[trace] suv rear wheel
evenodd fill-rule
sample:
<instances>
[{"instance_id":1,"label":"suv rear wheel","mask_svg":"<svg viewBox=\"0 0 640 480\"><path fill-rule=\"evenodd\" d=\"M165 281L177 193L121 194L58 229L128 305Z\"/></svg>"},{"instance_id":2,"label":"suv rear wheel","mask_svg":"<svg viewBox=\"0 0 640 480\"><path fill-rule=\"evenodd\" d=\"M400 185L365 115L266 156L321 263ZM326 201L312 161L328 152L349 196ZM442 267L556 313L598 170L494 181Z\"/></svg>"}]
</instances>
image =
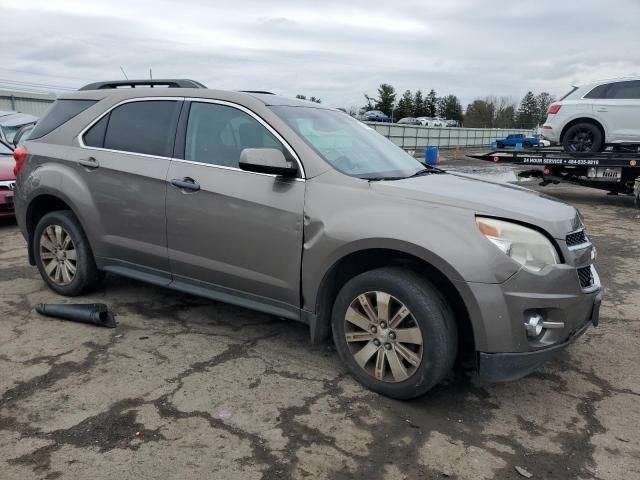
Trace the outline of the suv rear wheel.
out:
<instances>
[{"instance_id":1,"label":"suv rear wheel","mask_svg":"<svg viewBox=\"0 0 640 480\"><path fill-rule=\"evenodd\" d=\"M457 334L455 321L450 307L433 286L412 271L394 267L373 270L354 277L340 291L335 302L332 315L333 338L340 357L357 380L374 391L393 398L408 399L422 395L442 380L452 367L457 353Z\"/></svg>"},{"instance_id":2,"label":"suv rear wheel","mask_svg":"<svg viewBox=\"0 0 640 480\"><path fill-rule=\"evenodd\" d=\"M67 210L50 212L42 217L35 228L33 240L36 264L43 279L52 290L59 294L67 296L76 296L93 287L101 280L102 274L97 268L87 239L77 219L73 213Z\"/></svg>"},{"instance_id":3,"label":"suv rear wheel","mask_svg":"<svg viewBox=\"0 0 640 480\"><path fill-rule=\"evenodd\" d=\"M604 138L601 131L596 125L586 122L578 123L570 127L564 134L562 142L565 151L571 153L578 152L590 153L602 151Z\"/></svg>"}]
</instances>

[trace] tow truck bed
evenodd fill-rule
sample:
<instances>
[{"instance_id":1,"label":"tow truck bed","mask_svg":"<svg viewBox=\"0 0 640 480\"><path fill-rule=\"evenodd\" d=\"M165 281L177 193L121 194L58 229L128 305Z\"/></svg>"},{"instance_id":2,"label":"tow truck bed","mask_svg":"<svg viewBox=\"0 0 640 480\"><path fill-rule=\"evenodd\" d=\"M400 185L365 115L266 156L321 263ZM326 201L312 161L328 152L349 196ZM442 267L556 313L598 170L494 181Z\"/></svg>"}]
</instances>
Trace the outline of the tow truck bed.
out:
<instances>
[{"instance_id":1,"label":"tow truck bed","mask_svg":"<svg viewBox=\"0 0 640 480\"><path fill-rule=\"evenodd\" d=\"M495 163L508 163L520 166L526 166L539 167L534 169L519 171L519 177L538 177L543 179L541 185L552 183L566 182L609 191L613 193L623 193L633 195L640 199L640 153L628 151L611 151L599 153L568 153L558 149L530 149L521 151L507 150L494 150L484 153L466 153L470 157Z\"/></svg>"}]
</instances>

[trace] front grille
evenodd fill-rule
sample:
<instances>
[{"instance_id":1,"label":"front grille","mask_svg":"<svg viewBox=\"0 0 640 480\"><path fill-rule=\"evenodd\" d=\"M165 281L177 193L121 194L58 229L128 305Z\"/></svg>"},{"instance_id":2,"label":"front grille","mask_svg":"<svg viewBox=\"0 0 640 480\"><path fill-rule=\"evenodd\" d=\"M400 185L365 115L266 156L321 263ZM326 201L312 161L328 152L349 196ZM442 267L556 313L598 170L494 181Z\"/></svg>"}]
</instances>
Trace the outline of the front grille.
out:
<instances>
[{"instance_id":1,"label":"front grille","mask_svg":"<svg viewBox=\"0 0 640 480\"><path fill-rule=\"evenodd\" d=\"M579 280L582 288L584 289L593 286L594 282L594 278L590 266L582 267L577 269Z\"/></svg>"},{"instance_id":2,"label":"front grille","mask_svg":"<svg viewBox=\"0 0 640 480\"><path fill-rule=\"evenodd\" d=\"M0 181L0 190L4 190L4 191L8 190L12 191L15 190L16 183L14 179L9 181Z\"/></svg>"},{"instance_id":3,"label":"front grille","mask_svg":"<svg viewBox=\"0 0 640 480\"><path fill-rule=\"evenodd\" d=\"M588 241L584 229L571 233L566 236L566 243L568 247L569 247L585 243Z\"/></svg>"}]
</instances>

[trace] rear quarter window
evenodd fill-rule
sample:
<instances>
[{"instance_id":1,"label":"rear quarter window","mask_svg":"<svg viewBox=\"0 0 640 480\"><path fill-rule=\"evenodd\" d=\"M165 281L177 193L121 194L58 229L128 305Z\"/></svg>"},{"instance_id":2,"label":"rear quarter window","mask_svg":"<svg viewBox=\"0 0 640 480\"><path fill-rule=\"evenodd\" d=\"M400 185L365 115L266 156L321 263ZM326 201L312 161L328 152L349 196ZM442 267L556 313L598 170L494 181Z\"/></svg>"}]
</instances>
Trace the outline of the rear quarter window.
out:
<instances>
[{"instance_id":1,"label":"rear quarter window","mask_svg":"<svg viewBox=\"0 0 640 480\"><path fill-rule=\"evenodd\" d=\"M45 114L36 124L35 128L30 134L29 139L36 139L48 134L62 125L97 102L96 100L56 100Z\"/></svg>"}]
</instances>

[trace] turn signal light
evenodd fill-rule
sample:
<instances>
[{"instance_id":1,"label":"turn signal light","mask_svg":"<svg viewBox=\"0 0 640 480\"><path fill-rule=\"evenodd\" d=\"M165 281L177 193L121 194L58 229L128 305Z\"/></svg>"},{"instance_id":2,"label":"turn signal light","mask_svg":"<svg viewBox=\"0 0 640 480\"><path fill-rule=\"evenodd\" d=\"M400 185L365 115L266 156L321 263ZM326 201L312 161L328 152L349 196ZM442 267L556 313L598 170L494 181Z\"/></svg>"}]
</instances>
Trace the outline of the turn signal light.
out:
<instances>
[{"instance_id":1,"label":"turn signal light","mask_svg":"<svg viewBox=\"0 0 640 480\"><path fill-rule=\"evenodd\" d=\"M561 109L561 105L557 104L553 104L549 107L548 114L556 114Z\"/></svg>"},{"instance_id":2,"label":"turn signal light","mask_svg":"<svg viewBox=\"0 0 640 480\"><path fill-rule=\"evenodd\" d=\"M23 165L26 159L28 154L26 149L23 145L15 149L13 153L13 157L15 162L15 165L13 171L15 176L17 176Z\"/></svg>"}]
</instances>

